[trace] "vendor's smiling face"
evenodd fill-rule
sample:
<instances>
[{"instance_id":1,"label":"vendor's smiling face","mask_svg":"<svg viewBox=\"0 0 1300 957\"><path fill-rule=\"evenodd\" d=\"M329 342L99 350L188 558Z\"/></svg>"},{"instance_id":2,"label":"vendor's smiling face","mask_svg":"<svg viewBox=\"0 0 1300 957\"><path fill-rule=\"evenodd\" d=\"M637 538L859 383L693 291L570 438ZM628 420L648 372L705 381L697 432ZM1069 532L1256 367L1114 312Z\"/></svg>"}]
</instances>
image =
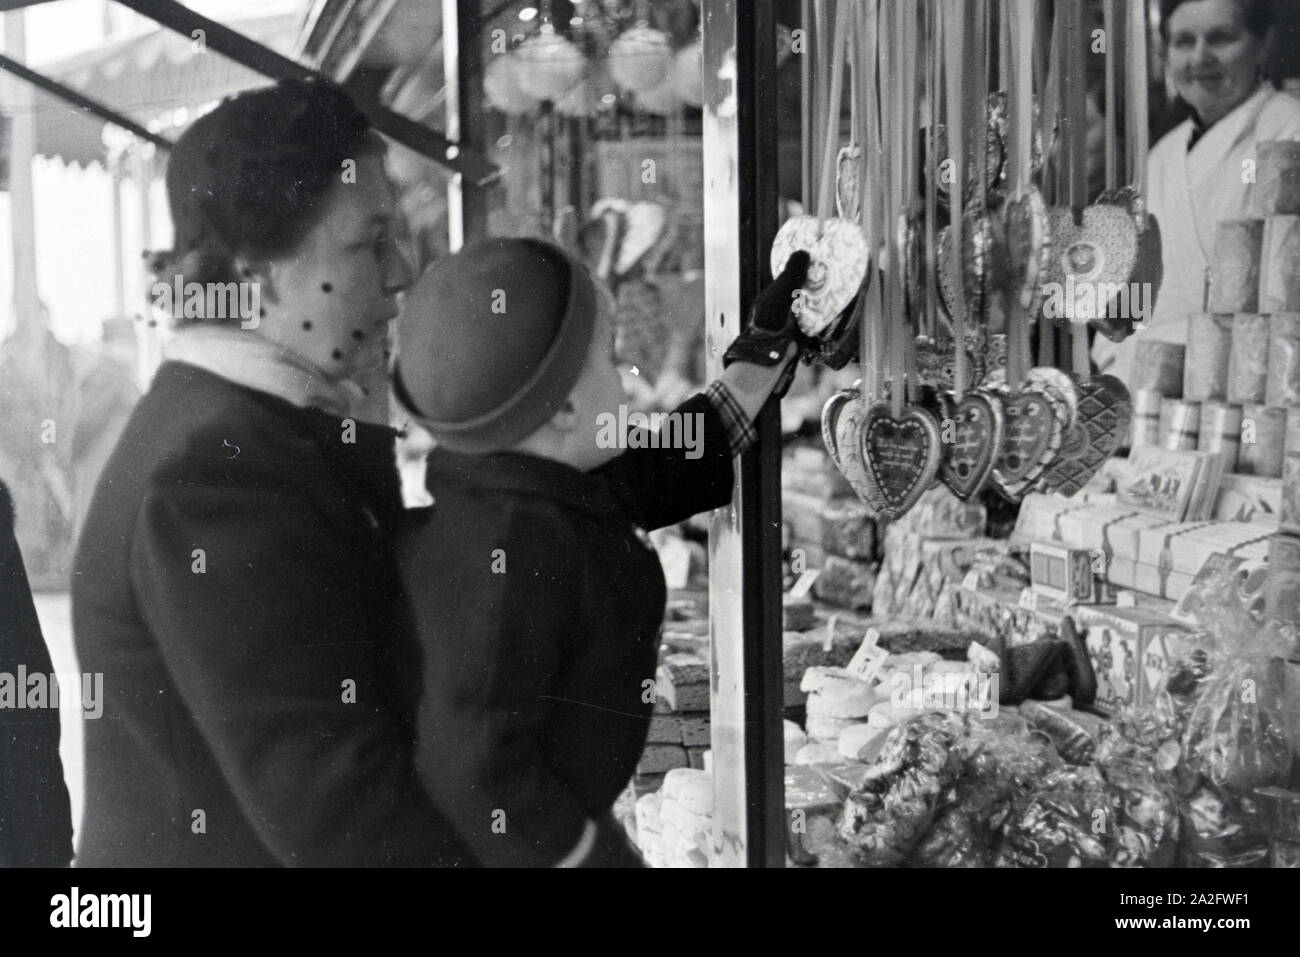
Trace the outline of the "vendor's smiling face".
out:
<instances>
[{"instance_id":1,"label":"vendor's smiling face","mask_svg":"<svg viewBox=\"0 0 1300 957\"><path fill-rule=\"evenodd\" d=\"M1247 99L1258 86L1261 68L1267 56L1268 37L1255 34L1247 27L1240 5L1234 0L1195 0L1178 5L1170 17L1167 26L1169 68L1177 89L1207 124L1215 122Z\"/></svg>"}]
</instances>

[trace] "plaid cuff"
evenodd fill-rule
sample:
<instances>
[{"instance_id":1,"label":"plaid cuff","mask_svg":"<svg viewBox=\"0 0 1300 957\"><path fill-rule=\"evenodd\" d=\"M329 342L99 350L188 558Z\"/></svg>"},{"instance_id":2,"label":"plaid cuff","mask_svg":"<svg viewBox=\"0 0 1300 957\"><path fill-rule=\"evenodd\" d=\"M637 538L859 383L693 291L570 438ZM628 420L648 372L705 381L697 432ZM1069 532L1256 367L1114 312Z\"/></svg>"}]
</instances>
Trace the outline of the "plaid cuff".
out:
<instances>
[{"instance_id":1,"label":"plaid cuff","mask_svg":"<svg viewBox=\"0 0 1300 957\"><path fill-rule=\"evenodd\" d=\"M719 414L727 437L730 454L735 457L750 447L757 440L757 432L753 424L728 388L720 381L714 381L705 389L705 394Z\"/></svg>"}]
</instances>

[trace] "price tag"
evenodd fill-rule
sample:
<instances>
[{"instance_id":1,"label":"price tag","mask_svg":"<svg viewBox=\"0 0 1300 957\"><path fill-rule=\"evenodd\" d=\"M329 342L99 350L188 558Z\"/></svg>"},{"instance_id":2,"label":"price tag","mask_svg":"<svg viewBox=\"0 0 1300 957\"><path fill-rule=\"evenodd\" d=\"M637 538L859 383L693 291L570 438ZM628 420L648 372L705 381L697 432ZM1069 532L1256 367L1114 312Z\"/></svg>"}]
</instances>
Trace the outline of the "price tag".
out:
<instances>
[{"instance_id":1,"label":"price tag","mask_svg":"<svg viewBox=\"0 0 1300 957\"><path fill-rule=\"evenodd\" d=\"M831 614L828 619L824 641L822 646L824 652L829 652L833 650L835 631L837 620L837 615Z\"/></svg>"},{"instance_id":2,"label":"price tag","mask_svg":"<svg viewBox=\"0 0 1300 957\"><path fill-rule=\"evenodd\" d=\"M870 683L890 653L885 649L878 646L880 634L875 628L869 628L866 633L864 640L845 669L855 677L864 682Z\"/></svg>"},{"instance_id":3,"label":"price tag","mask_svg":"<svg viewBox=\"0 0 1300 957\"><path fill-rule=\"evenodd\" d=\"M789 597L793 599L801 599L808 596L814 583L821 574L821 569L808 569L802 573L790 590Z\"/></svg>"},{"instance_id":4,"label":"price tag","mask_svg":"<svg viewBox=\"0 0 1300 957\"><path fill-rule=\"evenodd\" d=\"M980 576L978 570L973 568L966 573L962 583L962 587L967 590L978 591L980 587Z\"/></svg>"},{"instance_id":5,"label":"price tag","mask_svg":"<svg viewBox=\"0 0 1300 957\"><path fill-rule=\"evenodd\" d=\"M1033 611L1037 608L1037 594L1031 586L1023 588L1020 594L1018 603L1020 608Z\"/></svg>"}]
</instances>

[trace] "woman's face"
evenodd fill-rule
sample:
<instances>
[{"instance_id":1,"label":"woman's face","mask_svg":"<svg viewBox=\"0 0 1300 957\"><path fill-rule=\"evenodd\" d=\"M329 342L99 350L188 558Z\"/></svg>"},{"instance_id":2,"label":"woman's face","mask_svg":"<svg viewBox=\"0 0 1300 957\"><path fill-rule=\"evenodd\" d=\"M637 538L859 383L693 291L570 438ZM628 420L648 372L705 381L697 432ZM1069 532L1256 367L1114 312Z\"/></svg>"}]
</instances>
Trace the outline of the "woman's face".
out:
<instances>
[{"instance_id":1,"label":"woman's face","mask_svg":"<svg viewBox=\"0 0 1300 957\"><path fill-rule=\"evenodd\" d=\"M380 154L371 150L356 157L355 181L341 169L338 180L325 196L322 212L291 254L266 263L268 283L261 296L266 315L261 319L260 332L320 369L331 380L346 378L383 362L390 323L398 313L399 297L413 279L401 245L405 235L399 207Z\"/></svg>"},{"instance_id":2,"label":"woman's face","mask_svg":"<svg viewBox=\"0 0 1300 957\"><path fill-rule=\"evenodd\" d=\"M1266 38L1257 36L1246 28L1239 5L1233 0L1196 0L1178 6L1169 19L1167 30L1169 69L1178 91L1191 104L1206 123L1213 123L1246 100L1256 89L1267 52Z\"/></svg>"}]
</instances>

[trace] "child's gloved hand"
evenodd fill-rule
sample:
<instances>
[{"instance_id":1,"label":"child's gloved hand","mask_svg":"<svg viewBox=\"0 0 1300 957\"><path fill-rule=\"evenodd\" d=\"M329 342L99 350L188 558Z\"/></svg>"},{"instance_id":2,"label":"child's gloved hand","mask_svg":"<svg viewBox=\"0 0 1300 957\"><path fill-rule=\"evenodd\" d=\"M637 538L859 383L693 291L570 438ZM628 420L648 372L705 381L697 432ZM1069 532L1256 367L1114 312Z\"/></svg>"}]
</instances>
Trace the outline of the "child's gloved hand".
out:
<instances>
[{"instance_id":1,"label":"child's gloved hand","mask_svg":"<svg viewBox=\"0 0 1300 957\"><path fill-rule=\"evenodd\" d=\"M784 270L758 297L754 304L749 323L739 336L731 343L723 357L724 369L734 362L746 362L765 367L772 367L786 361L789 344L798 342L796 324L791 311L795 294L803 286L811 258L806 251L796 251L790 258ZM784 395L793 379L794 363L790 364L771 394L779 399Z\"/></svg>"}]
</instances>

